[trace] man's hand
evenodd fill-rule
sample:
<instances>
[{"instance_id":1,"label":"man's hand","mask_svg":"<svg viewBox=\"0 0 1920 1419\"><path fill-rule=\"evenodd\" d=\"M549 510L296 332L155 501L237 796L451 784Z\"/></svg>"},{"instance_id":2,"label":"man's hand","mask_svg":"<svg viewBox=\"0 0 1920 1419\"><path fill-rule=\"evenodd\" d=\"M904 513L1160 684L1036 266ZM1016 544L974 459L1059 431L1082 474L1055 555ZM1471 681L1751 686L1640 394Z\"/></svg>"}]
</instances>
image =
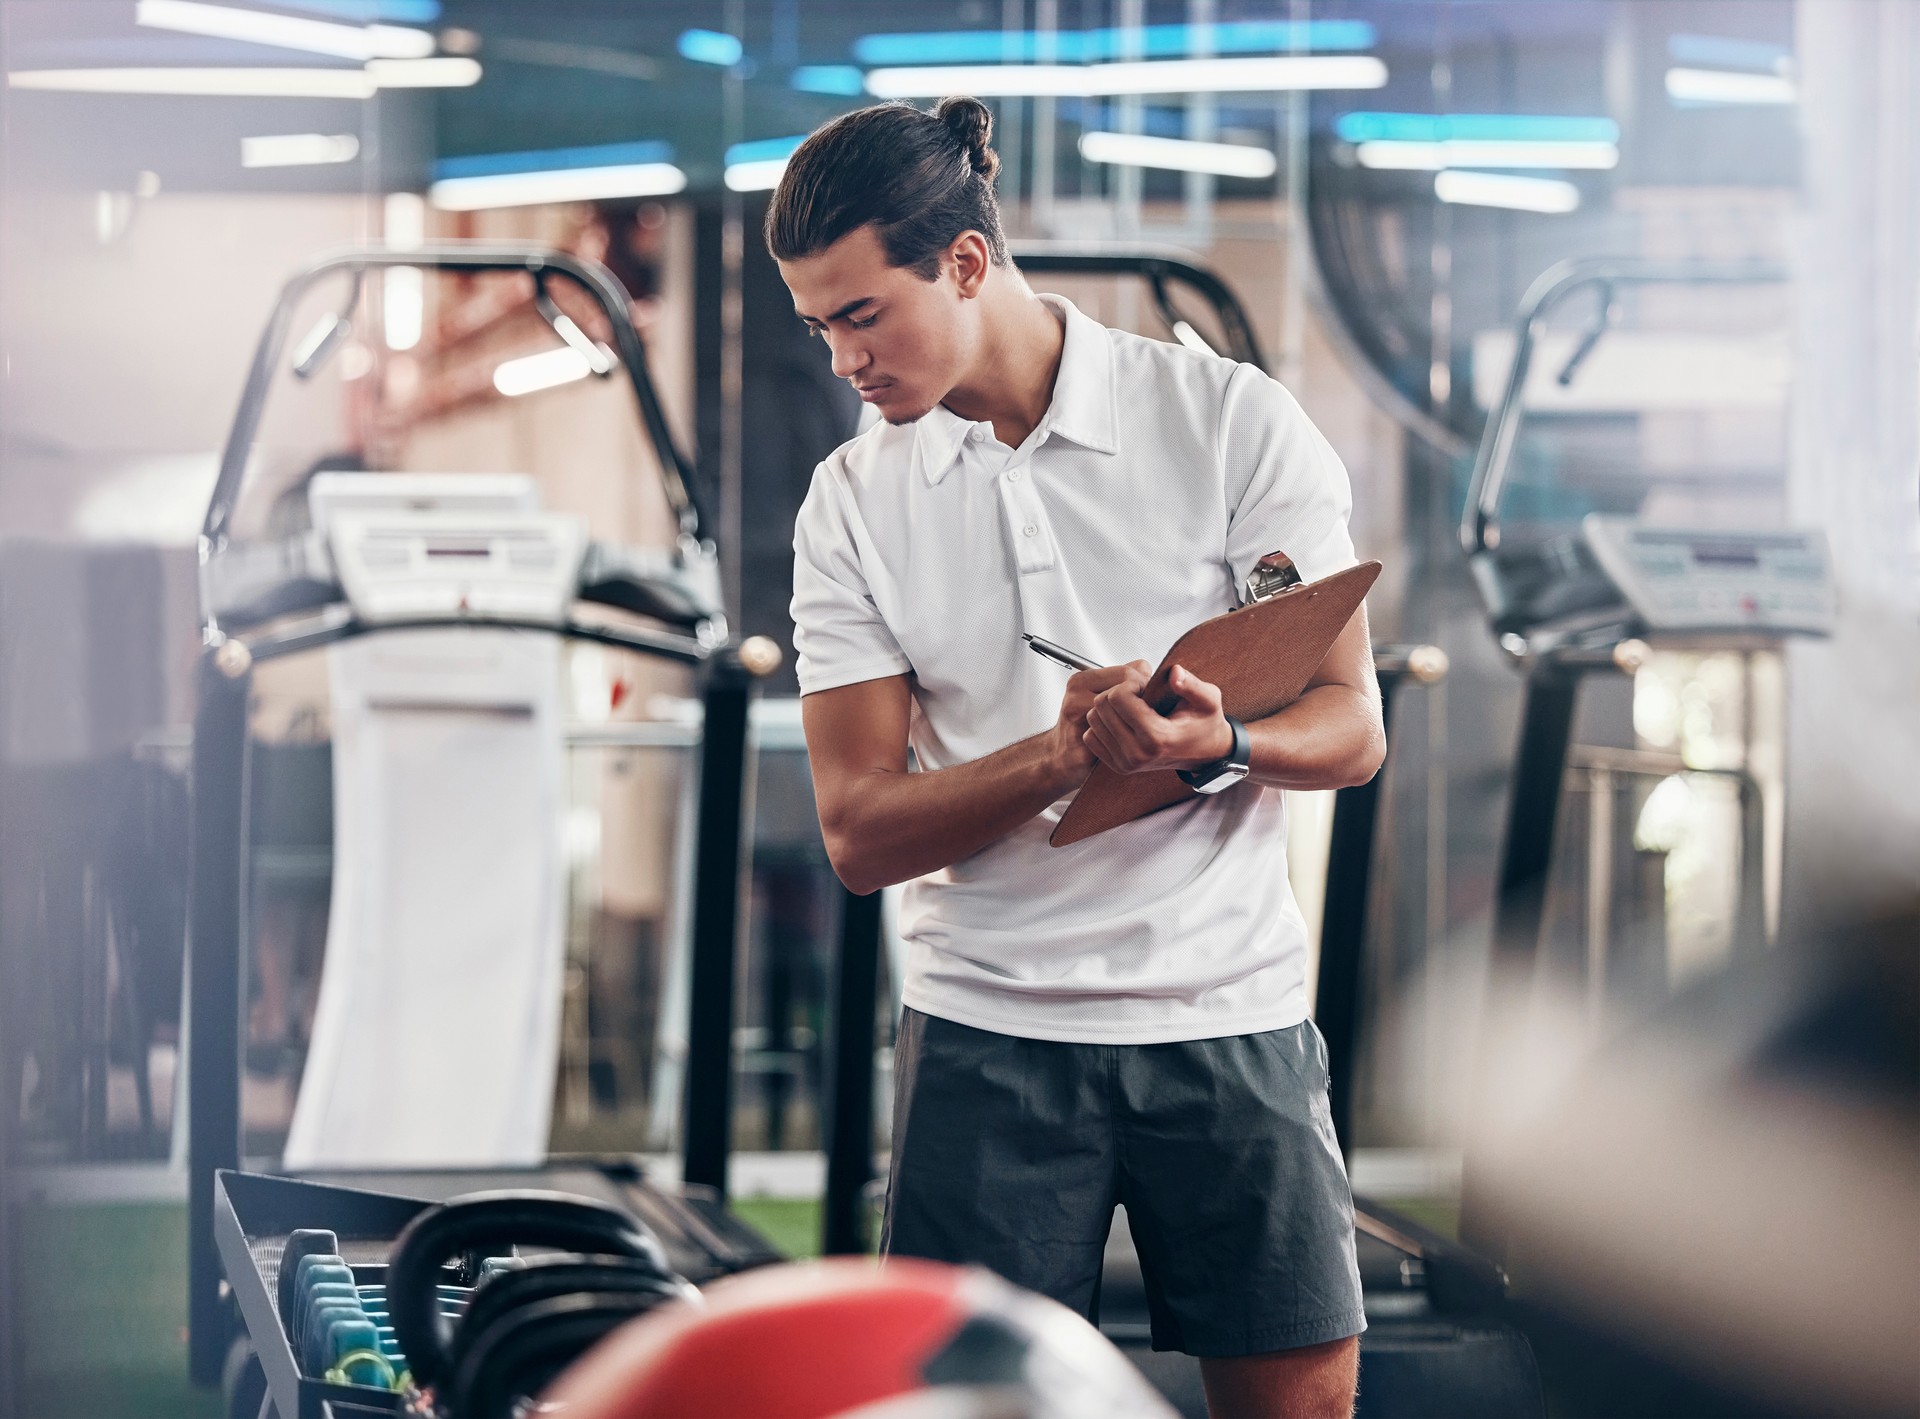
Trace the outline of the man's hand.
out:
<instances>
[{"instance_id":1,"label":"man's hand","mask_svg":"<svg viewBox=\"0 0 1920 1419\"><path fill-rule=\"evenodd\" d=\"M1169 687L1179 700L1170 713L1162 717L1140 696L1150 674L1144 662L1133 662L1124 681L1100 693L1087 713L1086 748L1102 763L1120 773L1130 774L1155 770L1189 769L1218 761L1231 750L1234 738L1223 713L1219 689L1178 666L1171 671Z\"/></svg>"},{"instance_id":2,"label":"man's hand","mask_svg":"<svg viewBox=\"0 0 1920 1419\"><path fill-rule=\"evenodd\" d=\"M1148 670L1145 662L1137 661L1127 665L1076 672L1071 676L1054 726L1050 733L1050 754L1068 788L1075 787L1092 768L1096 751L1087 743L1088 713L1103 694L1128 684L1144 684Z\"/></svg>"}]
</instances>

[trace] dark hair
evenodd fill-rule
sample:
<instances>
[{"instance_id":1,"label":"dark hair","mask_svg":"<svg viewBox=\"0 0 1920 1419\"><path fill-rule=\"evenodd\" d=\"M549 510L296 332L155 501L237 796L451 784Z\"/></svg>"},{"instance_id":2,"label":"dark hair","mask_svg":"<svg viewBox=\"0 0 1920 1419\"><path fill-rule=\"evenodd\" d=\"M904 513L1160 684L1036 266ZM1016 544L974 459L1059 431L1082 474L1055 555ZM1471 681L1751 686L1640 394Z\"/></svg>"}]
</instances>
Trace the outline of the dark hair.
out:
<instances>
[{"instance_id":1,"label":"dark hair","mask_svg":"<svg viewBox=\"0 0 1920 1419\"><path fill-rule=\"evenodd\" d=\"M766 214L763 232L771 254L780 261L816 254L859 226L874 225L890 265L908 268L927 281L937 278L940 253L964 231L977 230L986 238L994 265L1006 265L1008 256L993 185L1000 161L989 145L993 118L983 103L969 96L945 97L931 114L905 102L890 102L848 113L812 132L791 157Z\"/></svg>"}]
</instances>

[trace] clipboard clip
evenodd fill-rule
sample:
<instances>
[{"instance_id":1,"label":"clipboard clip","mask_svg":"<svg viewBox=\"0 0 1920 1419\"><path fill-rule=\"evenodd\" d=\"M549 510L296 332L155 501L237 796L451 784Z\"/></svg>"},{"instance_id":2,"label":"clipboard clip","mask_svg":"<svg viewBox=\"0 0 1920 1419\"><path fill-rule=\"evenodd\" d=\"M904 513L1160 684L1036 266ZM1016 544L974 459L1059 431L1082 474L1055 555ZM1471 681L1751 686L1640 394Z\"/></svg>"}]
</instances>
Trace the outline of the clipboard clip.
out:
<instances>
[{"instance_id":1,"label":"clipboard clip","mask_svg":"<svg viewBox=\"0 0 1920 1419\"><path fill-rule=\"evenodd\" d=\"M1274 551L1262 557L1256 564L1247 578L1241 604L1245 606L1266 600L1291 587L1302 583L1302 578L1292 559L1282 551Z\"/></svg>"}]
</instances>

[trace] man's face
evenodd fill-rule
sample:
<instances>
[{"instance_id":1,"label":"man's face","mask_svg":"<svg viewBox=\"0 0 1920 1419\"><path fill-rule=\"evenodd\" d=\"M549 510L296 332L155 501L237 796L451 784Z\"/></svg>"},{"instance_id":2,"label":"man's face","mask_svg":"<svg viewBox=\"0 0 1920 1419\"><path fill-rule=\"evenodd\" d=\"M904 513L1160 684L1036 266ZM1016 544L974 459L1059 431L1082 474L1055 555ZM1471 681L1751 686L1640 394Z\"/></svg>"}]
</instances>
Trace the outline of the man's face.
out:
<instances>
[{"instance_id":1,"label":"man's face","mask_svg":"<svg viewBox=\"0 0 1920 1419\"><path fill-rule=\"evenodd\" d=\"M778 263L800 318L830 346L834 375L848 380L888 423L905 424L919 419L939 403L963 376L972 344L973 313L960 292L951 262L944 262L938 279L928 282L909 269L888 264L882 243L871 226L860 226L817 254Z\"/></svg>"}]
</instances>

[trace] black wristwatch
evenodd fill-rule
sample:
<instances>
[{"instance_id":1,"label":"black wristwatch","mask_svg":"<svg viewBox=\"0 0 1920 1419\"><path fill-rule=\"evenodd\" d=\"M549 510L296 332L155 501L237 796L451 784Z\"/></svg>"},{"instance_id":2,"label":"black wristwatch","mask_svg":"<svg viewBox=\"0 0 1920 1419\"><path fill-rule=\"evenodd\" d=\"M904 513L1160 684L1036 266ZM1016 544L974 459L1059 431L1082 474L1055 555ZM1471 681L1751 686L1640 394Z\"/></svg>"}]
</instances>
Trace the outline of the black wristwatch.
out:
<instances>
[{"instance_id":1,"label":"black wristwatch","mask_svg":"<svg viewBox=\"0 0 1920 1419\"><path fill-rule=\"evenodd\" d=\"M1245 725L1231 716L1224 716L1232 734L1232 744L1226 756L1212 763L1177 771L1181 780L1200 793L1215 793L1230 787L1246 778L1250 774L1251 740Z\"/></svg>"}]
</instances>

